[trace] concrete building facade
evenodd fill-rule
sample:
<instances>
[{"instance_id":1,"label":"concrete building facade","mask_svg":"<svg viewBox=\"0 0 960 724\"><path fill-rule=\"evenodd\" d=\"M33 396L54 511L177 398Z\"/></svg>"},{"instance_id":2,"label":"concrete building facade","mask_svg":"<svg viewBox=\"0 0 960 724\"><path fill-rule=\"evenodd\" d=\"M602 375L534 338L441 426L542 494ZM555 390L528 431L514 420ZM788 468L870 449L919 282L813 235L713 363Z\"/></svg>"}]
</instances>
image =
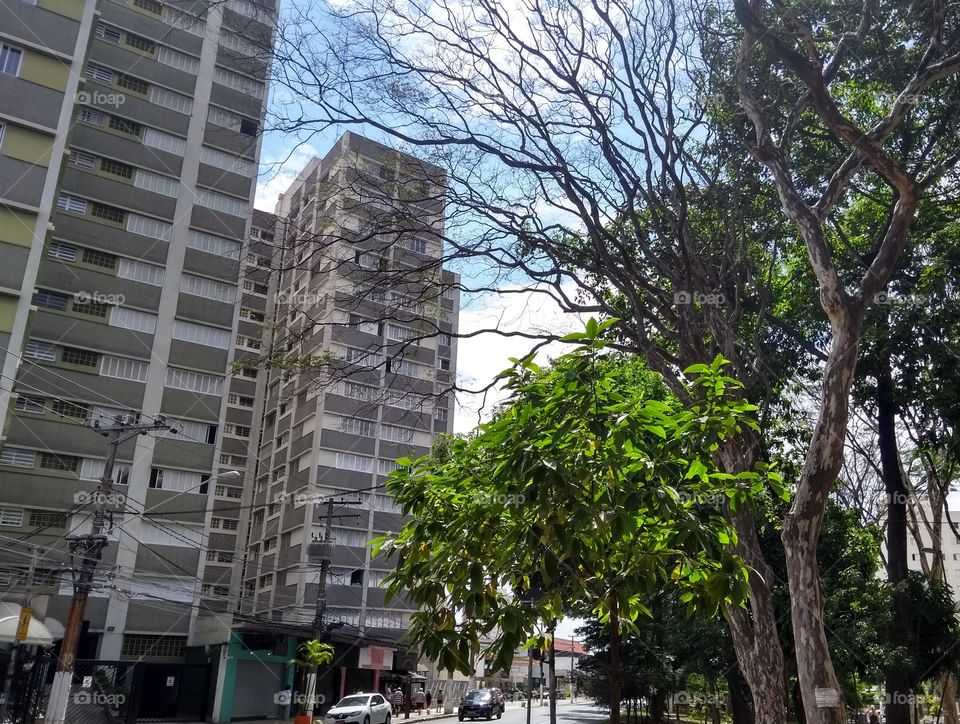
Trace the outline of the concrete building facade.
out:
<instances>
[{"instance_id":1,"label":"concrete building facade","mask_svg":"<svg viewBox=\"0 0 960 724\"><path fill-rule=\"evenodd\" d=\"M125 498L113 511L108 544L88 608L79 657L183 659L197 605L224 606L221 586L230 586L243 476L217 478L221 472L246 469L246 441L232 433L252 420L256 380L229 374L234 360L256 350L257 322L247 315L262 313L266 300L252 274L244 275L269 70L265 57L274 33L275 8L270 0L170 3L157 0L37 0L0 8L0 273L0 422L0 541L0 595L11 596L22 586L29 545L42 551L41 577L51 598L46 614L64 621L71 591L66 536L90 531L90 506L82 502L103 472L107 446L93 426L135 410L145 422L163 416L175 431L139 437L121 447L114 479ZM267 235L274 220L258 216Z\"/></svg>"}]
</instances>

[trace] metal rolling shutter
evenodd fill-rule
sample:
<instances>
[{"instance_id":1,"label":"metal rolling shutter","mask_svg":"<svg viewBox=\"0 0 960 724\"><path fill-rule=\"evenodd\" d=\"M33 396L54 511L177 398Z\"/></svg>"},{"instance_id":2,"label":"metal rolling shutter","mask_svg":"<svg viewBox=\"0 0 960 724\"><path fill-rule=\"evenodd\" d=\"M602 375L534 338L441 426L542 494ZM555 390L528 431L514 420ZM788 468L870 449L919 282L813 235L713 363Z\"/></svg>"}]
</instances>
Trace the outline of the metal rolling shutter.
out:
<instances>
[{"instance_id":1,"label":"metal rolling shutter","mask_svg":"<svg viewBox=\"0 0 960 724\"><path fill-rule=\"evenodd\" d=\"M237 666L232 715L233 719L244 717L279 718L283 709L274 702L274 696L284 688L283 683L284 665L263 663L255 661L238 661Z\"/></svg>"}]
</instances>

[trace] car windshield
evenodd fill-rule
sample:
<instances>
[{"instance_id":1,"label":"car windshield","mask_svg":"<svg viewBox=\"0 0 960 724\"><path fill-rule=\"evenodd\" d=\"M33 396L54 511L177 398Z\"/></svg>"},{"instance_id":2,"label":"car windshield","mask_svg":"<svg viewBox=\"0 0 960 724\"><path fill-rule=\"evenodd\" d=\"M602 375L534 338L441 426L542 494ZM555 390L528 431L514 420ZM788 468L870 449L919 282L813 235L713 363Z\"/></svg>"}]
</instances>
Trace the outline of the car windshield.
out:
<instances>
[{"instance_id":1,"label":"car windshield","mask_svg":"<svg viewBox=\"0 0 960 724\"><path fill-rule=\"evenodd\" d=\"M490 693L486 691L473 691L468 693L466 697L466 701L471 702L480 701L484 701L490 698Z\"/></svg>"},{"instance_id":2,"label":"car windshield","mask_svg":"<svg viewBox=\"0 0 960 724\"><path fill-rule=\"evenodd\" d=\"M338 708L343 707L354 707L367 705L370 697L368 696L349 696L340 700L336 705Z\"/></svg>"}]
</instances>

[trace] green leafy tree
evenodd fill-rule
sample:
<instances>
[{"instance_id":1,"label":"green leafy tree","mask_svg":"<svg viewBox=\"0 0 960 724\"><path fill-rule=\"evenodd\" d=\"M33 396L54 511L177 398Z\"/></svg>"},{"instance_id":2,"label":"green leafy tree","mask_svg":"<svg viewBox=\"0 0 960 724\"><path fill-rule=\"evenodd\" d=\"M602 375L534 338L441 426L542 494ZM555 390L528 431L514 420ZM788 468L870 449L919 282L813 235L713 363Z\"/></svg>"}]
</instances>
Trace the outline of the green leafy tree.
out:
<instances>
[{"instance_id":1,"label":"green leafy tree","mask_svg":"<svg viewBox=\"0 0 960 724\"><path fill-rule=\"evenodd\" d=\"M303 696L299 697L297 703L297 710L300 715L310 715L313 711L316 686L317 669L322 666L329 665L333 660L334 648L329 644L313 639L301 643L298 648L298 656L290 661L299 668L303 685Z\"/></svg>"},{"instance_id":2,"label":"green leafy tree","mask_svg":"<svg viewBox=\"0 0 960 724\"><path fill-rule=\"evenodd\" d=\"M742 603L748 592L747 571L732 550L738 536L722 512L726 505L735 510L780 481L764 468L735 475L719 471L715 462L722 443L746 429L756 429L753 406L729 394L740 385L723 374L723 359L688 368L687 404L669 396L649 373L612 352L601 337L610 324L591 320L585 331L564 338L578 348L544 369L527 357L500 375L510 398L494 418L468 439L447 440L444 454L400 461L403 467L392 475L388 488L405 510L417 513L397 536L379 541L379 550L395 555L397 568L387 581L392 593L402 592L421 608L411 621L410 634L441 667L469 671L474 655L484 655L496 669L509 665L517 646L541 644L535 633L539 622L558 620L571 605L586 607L609 627L612 663L609 702L620 702L619 635L648 610L644 602L663 585L676 586L684 606L715 613L722 602ZM612 721L619 721L619 708L612 706Z\"/></svg>"}]
</instances>

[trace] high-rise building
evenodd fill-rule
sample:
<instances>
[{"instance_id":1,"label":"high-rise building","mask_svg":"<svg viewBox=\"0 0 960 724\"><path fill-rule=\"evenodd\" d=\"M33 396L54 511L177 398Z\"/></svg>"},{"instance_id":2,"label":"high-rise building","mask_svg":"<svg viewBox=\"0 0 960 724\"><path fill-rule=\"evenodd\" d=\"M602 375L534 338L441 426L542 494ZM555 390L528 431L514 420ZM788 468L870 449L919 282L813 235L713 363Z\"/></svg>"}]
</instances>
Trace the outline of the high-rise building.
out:
<instances>
[{"instance_id":1,"label":"high-rise building","mask_svg":"<svg viewBox=\"0 0 960 724\"><path fill-rule=\"evenodd\" d=\"M325 696L336 698L340 691L379 686L395 672L416 667L416 653L408 654L397 644L409 621L411 607L401 599L387 602L382 584L392 563L372 553L368 540L401 529L404 517L383 486L398 457L426 455L437 434L451 431L459 300L458 277L442 267L445 179L441 169L352 133L345 133L325 157L310 161L278 203L274 272L267 315L273 322L262 353L281 362L264 370L261 429L251 442L249 458L258 460L249 525L249 542L244 561L242 611L310 632L315 617L319 575L317 561L308 556L308 543L324 537L329 512L334 546L327 580L324 620L341 650L338 659L348 673L343 681L328 681ZM369 663L371 646L379 665Z\"/></svg>"},{"instance_id":2,"label":"high-rise building","mask_svg":"<svg viewBox=\"0 0 960 724\"><path fill-rule=\"evenodd\" d=\"M104 470L107 444L92 427L134 410L145 422L164 416L174 430L137 437L119 448L114 479L125 498L109 519L109 539L87 610L79 657L182 659L197 604L216 606L232 574L230 558L239 529L241 476L219 474L246 468L245 452L255 381L228 375L234 360L256 349L255 321L266 301L252 272L239 288L255 188L269 64L265 59L275 30L274 0L170 2L163 0L22 0L0 8L0 481L0 596L12 597L22 584L32 545L42 552L37 579L54 595L45 614L64 622L72 590L65 536L90 531L92 505L84 502ZM256 216L265 234L273 219Z\"/></svg>"}]
</instances>

